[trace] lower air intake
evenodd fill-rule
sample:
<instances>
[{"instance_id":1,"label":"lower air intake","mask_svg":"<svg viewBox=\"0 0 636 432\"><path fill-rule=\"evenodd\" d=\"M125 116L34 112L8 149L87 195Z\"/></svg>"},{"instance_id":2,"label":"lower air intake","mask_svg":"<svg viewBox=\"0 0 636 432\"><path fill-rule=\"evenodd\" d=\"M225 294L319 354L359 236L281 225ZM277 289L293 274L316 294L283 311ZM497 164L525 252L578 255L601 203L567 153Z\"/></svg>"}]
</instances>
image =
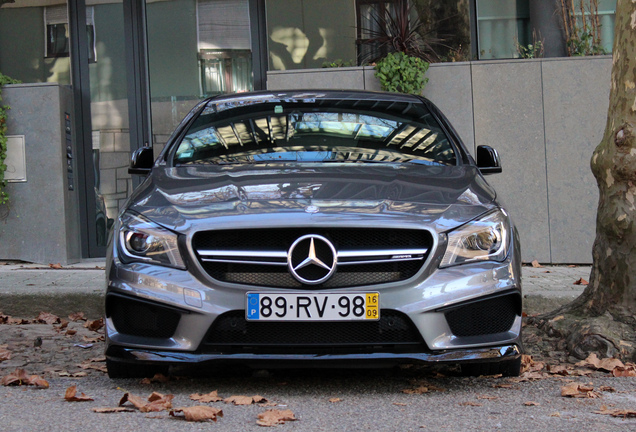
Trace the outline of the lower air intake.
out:
<instances>
[{"instance_id":1,"label":"lower air intake","mask_svg":"<svg viewBox=\"0 0 636 432\"><path fill-rule=\"evenodd\" d=\"M115 295L108 295L106 302L106 313L107 317L111 318L115 328L119 333L134 336L154 338L169 338L173 336L179 323L181 314L173 309L165 307L152 303Z\"/></svg>"},{"instance_id":2,"label":"lower air intake","mask_svg":"<svg viewBox=\"0 0 636 432\"><path fill-rule=\"evenodd\" d=\"M456 308L446 311L445 316L452 333L456 336L475 336L495 334L508 331L512 326L517 316L521 315L521 300L519 294L515 293L461 305Z\"/></svg>"}]
</instances>

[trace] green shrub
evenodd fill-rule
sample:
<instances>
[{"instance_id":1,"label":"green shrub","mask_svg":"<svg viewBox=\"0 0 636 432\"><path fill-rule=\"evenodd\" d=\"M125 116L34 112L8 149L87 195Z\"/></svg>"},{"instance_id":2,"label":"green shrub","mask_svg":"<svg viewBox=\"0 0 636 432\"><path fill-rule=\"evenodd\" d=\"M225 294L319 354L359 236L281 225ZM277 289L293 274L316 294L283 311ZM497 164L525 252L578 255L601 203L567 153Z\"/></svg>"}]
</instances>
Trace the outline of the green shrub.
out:
<instances>
[{"instance_id":1,"label":"green shrub","mask_svg":"<svg viewBox=\"0 0 636 432\"><path fill-rule=\"evenodd\" d=\"M9 199L8 195L5 190L6 186L6 182L4 177L7 166L4 162L7 156L7 140L6 136L7 128L6 124L7 118L7 111L11 108L8 106L0 104L0 204L7 204ZM1 89L5 84L15 84L20 82L4 75L0 72L0 103L2 102Z\"/></svg>"},{"instance_id":2,"label":"green shrub","mask_svg":"<svg viewBox=\"0 0 636 432\"><path fill-rule=\"evenodd\" d=\"M417 57L409 56L402 52L397 52L389 54L377 63L375 67L375 75L379 80L383 90L385 91L415 94L420 95L429 79L424 76L430 64Z\"/></svg>"}]
</instances>

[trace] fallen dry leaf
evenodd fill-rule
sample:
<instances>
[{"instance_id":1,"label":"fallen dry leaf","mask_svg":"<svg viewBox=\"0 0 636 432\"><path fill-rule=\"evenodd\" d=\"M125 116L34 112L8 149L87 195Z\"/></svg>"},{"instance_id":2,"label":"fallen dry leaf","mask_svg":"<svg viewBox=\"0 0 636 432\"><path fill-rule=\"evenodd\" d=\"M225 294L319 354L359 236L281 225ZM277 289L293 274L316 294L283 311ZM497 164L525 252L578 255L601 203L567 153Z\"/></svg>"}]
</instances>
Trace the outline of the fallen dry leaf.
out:
<instances>
[{"instance_id":1,"label":"fallen dry leaf","mask_svg":"<svg viewBox=\"0 0 636 432\"><path fill-rule=\"evenodd\" d=\"M54 269L61 269L64 267L59 263L54 263L56 264L50 263L48 264L49 268Z\"/></svg>"},{"instance_id":2,"label":"fallen dry leaf","mask_svg":"<svg viewBox=\"0 0 636 432\"><path fill-rule=\"evenodd\" d=\"M629 363L622 367L618 366L612 370L612 375L615 377L632 377L636 376L636 366L633 364Z\"/></svg>"},{"instance_id":3,"label":"fallen dry leaf","mask_svg":"<svg viewBox=\"0 0 636 432\"><path fill-rule=\"evenodd\" d=\"M409 394L422 394L431 392L431 388L430 390L429 387L425 386L418 386L420 387L409 389L405 389L401 390L402 393Z\"/></svg>"},{"instance_id":4,"label":"fallen dry leaf","mask_svg":"<svg viewBox=\"0 0 636 432\"><path fill-rule=\"evenodd\" d=\"M218 391L216 390L206 394L200 394L196 393L190 395L190 399L196 401L198 401L204 403L216 402L223 401L223 398L218 396Z\"/></svg>"},{"instance_id":5,"label":"fallen dry leaf","mask_svg":"<svg viewBox=\"0 0 636 432\"><path fill-rule=\"evenodd\" d=\"M479 395L478 394L477 399L481 399L492 400L498 399L498 397L497 396L483 395Z\"/></svg>"},{"instance_id":6,"label":"fallen dry leaf","mask_svg":"<svg viewBox=\"0 0 636 432\"><path fill-rule=\"evenodd\" d=\"M81 371L83 372L70 373L67 371L62 371L58 373L58 376L63 377L75 377L73 378L81 377L85 377L89 375L87 374L89 373Z\"/></svg>"},{"instance_id":7,"label":"fallen dry leaf","mask_svg":"<svg viewBox=\"0 0 636 432\"><path fill-rule=\"evenodd\" d=\"M35 318L34 322L38 323L53 324L57 324L61 322L60 318L57 316L53 314L46 312L40 312L40 314Z\"/></svg>"},{"instance_id":8,"label":"fallen dry leaf","mask_svg":"<svg viewBox=\"0 0 636 432\"><path fill-rule=\"evenodd\" d=\"M565 365L547 365L547 371L551 374L556 374L564 376L567 376L571 374Z\"/></svg>"},{"instance_id":9,"label":"fallen dry leaf","mask_svg":"<svg viewBox=\"0 0 636 432\"><path fill-rule=\"evenodd\" d=\"M77 334L77 330L73 329L67 329L65 333L65 335L69 336L73 336L73 335Z\"/></svg>"},{"instance_id":10,"label":"fallen dry leaf","mask_svg":"<svg viewBox=\"0 0 636 432\"><path fill-rule=\"evenodd\" d=\"M133 395L129 393L125 393L119 403L119 406L123 406L126 402L130 402L137 409L142 412L157 412L172 409L172 400L175 395L163 395L154 391L149 397L147 402L140 397Z\"/></svg>"},{"instance_id":11,"label":"fallen dry leaf","mask_svg":"<svg viewBox=\"0 0 636 432\"><path fill-rule=\"evenodd\" d=\"M404 403L402 403L394 402L393 405L400 406L408 406L408 404Z\"/></svg>"},{"instance_id":12,"label":"fallen dry leaf","mask_svg":"<svg viewBox=\"0 0 636 432\"><path fill-rule=\"evenodd\" d=\"M240 396L231 396L222 400L226 403L232 403L235 405L249 405L253 403L257 403L259 404L263 403L267 403L267 399L261 396L257 395L251 397L249 396L244 396L238 395Z\"/></svg>"},{"instance_id":13,"label":"fallen dry leaf","mask_svg":"<svg viewBox=\"0 0 636 432\"><path fill-rule=\"evenodd\" d=\"M484 405L482 404L477 402L471 401L465 401L467 402L462 402L458 404L461 406L469 406L480 407Z\"/></svg>"},{"instance_id":14,"label":"fallen dry leaf","mask_svg":"<svg viewBox=\"0 0 636 432\"><path fill-rule=\"evenodd\" d=\"M551 417L561 417L561 414L558 412L553 412L555 413L551 413L550 416Z\"/></svg>"},{"instance_id":15,"label":"fallen dry leaf","mask_svg":"<svg viewBox=\"0 0 636 432\"><path fill-rule=\"evenodd\" d=\"M13 372L8 375L1 378L0 383L5 386L9 386L32 385L44 389L49 388L49 383L41 377L36 375L29 376L25 370L18 368Z\"/></svg>"},{"instance_id":16,"label":"fallen dry leaf","mask_svg":"<svg viewBox=\"0 0 636 432\"><path fill-rule=\"evenodd\" d=\"M257 423L259 426L263 426L267 427L274 426L278 424L282 424L287 421L295 421L296 419L294 413L290 410L283 410L271 409L257 415L257 419L258 417Z\"/></svg>"},{"instance_id":17,"label":"fallen dry leaf","mask_svg":"<svg viewBox=\"0 0 636 432\"><path fill-rule=\"evenodd\" d=\"M68 316L69 320L74 322L81 321L85 321L88 319L84 316L86 315L82 312L75 312L77 313L73 313Z\"/></svg>"},{"instance_id":18,"label":"fallen dry leaf","mask_svg":"<svg viewBox=\"0 0 636 432\"><path fill-rule=\"evenodd\" d=\"M626 365L618 359L614 358L609 358L599 359L596 354L592 353L586 359L576 363L576 366L581 367L586 367L591 368L597 370L603 370L608 372L612 372L618 368L624 369L631 364ZM616 372L620 374L620 371Z\"/></svg>"},{"instance_id":19,"label":"fallen dry leaf","mask_svg":"<svg viewBox=\"0 0 636 432\"><path fill-rule=\"evenodd\" d=\"M534 380L538 380L548 378L549 376L548 374L540 372L533 372L529 371L522 374L518 377L514 377L507 379L511 382L519 383L522 382L526 382Z\"/></svg>"},{"instance_id":20,"label":"fallen dry leaf","mask_svg":"<svg viewBox=\"0 0 636 432\"><path fill-rule=\"evenodd\" d=\"M533 260L531 264L533 266L531 267L538 268L542 268L543 266L539 264L538 260L534 259L536 260Z\"/></svg>"},{"instance_id":21,"label":"fallen dry leaf","mask_svg":"<svg viewBox=\"0 0 636 432\"><path fill-rule=\"evenodd\" d=\"M609 409L606 405L602 405L600 409L592 412L599 414L606 415L610 415L614 417L621 417L625 418L632 417L636 417L636 411L634 410Z\"/></svg>"},{"instance_id":22,"label":"fallen dry leaf","mask_svg":"<svg viewBox=\"0 0 636 432\"><path fill-rule=\"evenodd\" d=\"M580 278L573 283L575 285L589 285L589 282L582 278Z\"/></svg>"},{"instance_id":23,"label":"fallen dry leaf","mask_svg":"<svg viewBox=\"0 0 636 432\"><path fill-rule=\"evenodd\" d=\"M77 389L75 385L74 385L66 389L64 399L69 402L76 402L91 401L95 400L82 393L78 396L77 393Z\"/></svg>"},{"instance_id":24,"label":"fallen dry leaf","mask_svg":"<svg viewBox=\"0 0 636 432\"><path fill-rule=\"evenodd\" d=\"M424 380L418 380L414 379L410 381L414 388L408 389L403 389L401 393L412 394L421 394L428 393L433 391L444 392L445 389L434 385Z\"/></svg>"},{"instance_id":25,"label":"fallen dry leaf","mask_svg":"<svg viewBox=\"0 0 636 432\"><path fill-rule=\"evenodd\" d=\"M11 357L12 352L7 349L3 348L1 349L0 350L0 362L5 361L10 359Z\"/></svg>"},{"instance_id":26,"label":"fallen dry leaf","mask_svg":"<svg viewBox=\"0 0 636 432\"><path fill-rule=\"evenodd\" d=\"M134 412L134 410L130 408L126 407L103 407L99 408L92 408L92 411L98 413L110 413L129 412Z\"/></svg>"},{"instance_id":27,"label":"fallen dry leaf","mask_svg":"<svg viewBox=\"0 0 636 432\"><path fill-rule=\"evenodd\" d=\"M157 382L160 383L165 383L170 381L170 379L166 376L160 373L156 373L152 378L145 378L141 380L141 384L149 384Z\"/></svg>"},{"instance_id":28,"label":"fallen dry leaf","mask_svg":"<svg viewBox=\"0 0 636 432\"><path fill-rule=\"evenodd\" d=\"M49 388L49 384L46 380L41 377L36 375L32 375L29 379L29 384L41 389L45 389Z\"/></svg>"},{"instance_id":29,"label":"fallen dry leaf","mask_svg":"<svg viewBox=\"0 0 636 432\"><path fill-rule=\"evenodd\" d=\"M599 391L608 392L616 392L616 389L610 386L601 386L600 388L599 386Z\"/></svg>"},{"instance_id":30,"label":"fallen dry leaf","mask_svg":"<svg viewBox=\"0 0 636 432\"><path fill-rule=\"evenodd\" d=\"M178 417L175 413L183 413L186 421L197 422L202 422L210 420L217 422L217 417L223 417L223 411L217 408L206 406L194 406L192 407L186 407L171 409L169 415L173 417Z\"/></svg>"},{"instance_id":31,"label":"fallen dry leaf","mask_svg":"<svg viewBox=\"0 0 636 432\"><path fill-rule=\"evenodd\" d=\"M84 326L86 328L92 331L97 331L101 329L104 325L103 318L99 318L101 319L91 321L87 321Z\"/></svg>"},{"instance_id":32,"label":"fallen dry leaf","mask_svg":"<svg viewBox=\"0 0 636 432\"><path fill-rule=\"evenodd\" d=\"M342 402L342 399L340 398L330 398L329 401L331 403L335 403Z\"/></svg>"},{"instance_id":33,"label":"fallen dry leaf","mask_svg":"<svg viewBox=\"0 0 636 432\"><path fill-rule=\"evenodd\" d=\"M527 406L539 406L540 404L540 403L532 401L528 401L524 402L524 405Z\"/></svg>"},{"instance_id":34,"label":"fallen dry leaf","mask_svg":"<svg viewBox=\"0 0 636 432\"><path fill-rule=\"evenodd\" d=\"M157 392L153 392L148 398L149 404L145 409L148 411L141 411L144 412L155 412L165 410L172 408L172 400L175 396L171 394L165 395Z\"/></svg>"},{"instance_id":35,"label":"fallen dry leaf","mask_svg":"<svg viewBox=\"0 0 636 432\"><path fill-rule=\"evenodd\" d=\"M561 387L561 397L586 398L597 398L601 396L592 390L594 390L592 386L577 383L573 382Z\"/></svg>"}]
</instances>

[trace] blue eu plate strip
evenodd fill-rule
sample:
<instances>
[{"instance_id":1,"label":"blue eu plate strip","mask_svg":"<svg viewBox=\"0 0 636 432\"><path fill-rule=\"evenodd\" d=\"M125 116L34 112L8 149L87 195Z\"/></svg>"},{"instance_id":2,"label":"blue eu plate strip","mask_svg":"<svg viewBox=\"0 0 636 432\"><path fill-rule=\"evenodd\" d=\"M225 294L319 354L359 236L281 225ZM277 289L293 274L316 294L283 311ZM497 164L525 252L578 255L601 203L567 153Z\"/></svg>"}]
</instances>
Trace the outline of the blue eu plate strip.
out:
<instances>
[{"instance_id":1,"label":"blue eu plate strip","mask_svg":"<svg viewBox=\"0 0 636 432\"><path fill-rule=\"evenodd\" d=\"M247 319L259 319L259 293L247 293Z\"/></svg>"}]
</instances>

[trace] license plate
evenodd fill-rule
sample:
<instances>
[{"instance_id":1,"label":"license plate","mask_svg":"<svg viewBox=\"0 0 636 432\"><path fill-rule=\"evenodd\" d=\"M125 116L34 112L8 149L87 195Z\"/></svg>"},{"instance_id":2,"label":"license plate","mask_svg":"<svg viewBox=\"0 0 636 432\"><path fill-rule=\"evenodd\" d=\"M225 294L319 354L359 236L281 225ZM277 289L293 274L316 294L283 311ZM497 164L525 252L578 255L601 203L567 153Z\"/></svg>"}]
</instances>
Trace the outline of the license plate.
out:
<instances>
[{"instance_id":1,"label":"license plate","mask_svg":"<svg viewBox=\"0 0 636 432\"><path fill-rule=\"evenodd\" d=\"M379 293L366 293L362 292L354 293L267 293L248 292L246 296L246 319L252 321L341 321L364 320L376 320L380 319L379 300Z\"/></svg>"}]
</instances>

